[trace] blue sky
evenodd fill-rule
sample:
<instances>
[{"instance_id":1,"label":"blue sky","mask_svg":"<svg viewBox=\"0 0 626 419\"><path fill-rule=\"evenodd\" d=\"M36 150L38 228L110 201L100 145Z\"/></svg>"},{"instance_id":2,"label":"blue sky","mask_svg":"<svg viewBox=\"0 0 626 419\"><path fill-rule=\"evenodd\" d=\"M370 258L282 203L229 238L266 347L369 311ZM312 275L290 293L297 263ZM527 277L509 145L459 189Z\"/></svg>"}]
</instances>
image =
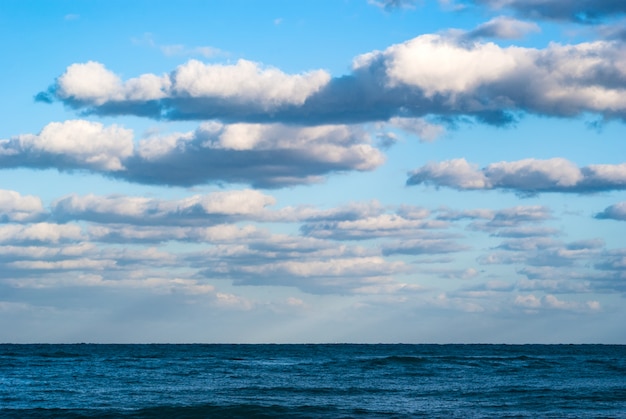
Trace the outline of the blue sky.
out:
<instances>
[{"instance_id":1,"label":"blue sky","mask_svg":"<svg viewBox=\"0 0 626 419\"><path fill-rule=\"evenodd\" d=\"M180 1L6 1L0 3L0 49L3 53L0 150L0 342L353 342L626 343L624 298L626 291L626 142L626 8L621 1L507 0Z\"/></svg>"}]
</instances>

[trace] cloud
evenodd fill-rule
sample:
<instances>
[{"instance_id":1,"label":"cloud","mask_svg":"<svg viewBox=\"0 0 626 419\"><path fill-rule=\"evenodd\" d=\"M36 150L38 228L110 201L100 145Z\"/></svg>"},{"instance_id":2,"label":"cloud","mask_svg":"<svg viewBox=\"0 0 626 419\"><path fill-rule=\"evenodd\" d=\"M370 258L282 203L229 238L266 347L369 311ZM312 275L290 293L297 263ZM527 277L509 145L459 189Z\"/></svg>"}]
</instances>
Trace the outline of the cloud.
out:
<instances>
[{"instance_id":1,"label":"cloud","mask_svg":"<svg viewBox=\"0 0 626 419\"><path fill-rule=\"evenodd\" d=\"M73 107L99 107L104 105L112 110L118 107L120 112L143 113L140 108L146 104L149 109L152 105L163 106L155 102L166 98L170 101L173 112L196 113L205 107L226 108L235 113L244 108L247 112L258 111L269 112L274 111L285 105L300 105L311 95L328 83L330 77L325 71L319 70L308 73L289 75L270 67L264 67L257 63L241 59L235 64L205 64L195 59L179 66L172 73L159 76L152 74L145 74L124 82L102 64L94 61L72 64L57 80L53 94ZM206 115L201 119L210 119ZM165 108L158 112L166 112Z\"/></svg>"},{"instance_id":2,"label":"cloud","mask_svg":"<svg viewBox=\"0 0 626 419\"><path fill-rule=\"evenodd\" d=\"M618 23L607 25L600 25L597 30L601 36L607 39L610 39L622 41L626 41L626 20L623 20Z\"/></svg>"},{"instance_id":3,"label":"cloud","mask_svg":"<svg viewBox=\"0 0 626 419\"><path fill-rule=\"evenodd\" d=\"M473 30L464 34L463 37L468 40L484 38L515 39L519 39L532 32L540 32L540 28L537 24L530 22L526 22L504 16L498 16L485 23L480 25Z\"/></svg>"},{"instance_id":4,"label":"cloud","mask_svg":"<svg viewBox=\"0 0 626 419\"><path fill-rule=\"evenodd\" d=\"M529 294L527 295L517 295L514 301L515 306L534 312L540 310L558 310L582 312L592 312L599 311L601 308L600 302L594 300L590 300L585 302L571 301L567 301L561 300L551 294L547 294L541 297L538 297L533 294Z\"/></svg>"},{"instance_id":5,"label":"cloud","mask_svg":"<svg viewBox=\"0 0 626 419\"><path fill-rule=\"evenodd\" d=\"M206 227L185 227L161 225L157 226L152 226L108 224L104 225L91 226L87 231L89 238L95 242L112 243L156 244L173 241L193 243L209 243L214 244L233 243L245 240L263 238L267 238L268 233L251 225L239 226L232 224L222 224Z\"/></svg>"},{"instance_id":6,"label":"cloud","mask_svg":"<svg viewBox=\"0 0 626 419\"><path fill-rule=\"evenodd\" d=\"M9 190L0 190L0 223L13 222L27 222L34 221L42 217L45 213L42 202L40 198L33 195L23 196L17 192Z\"/></svg>"},{"instance_id":7,"label":"cloud","mask_svg":"<svg viewBox=\"0 0 626 419\"><path fill-rule=\"evenodd\" d=\"M471 2L480 5L484 5L496 9L508 8L523 16L533 19L544 19L566 21L571 21L579 23L596 23L601 21L606 18L614 17L626 14L626 4L620 0L471 0Z\"/></svg>"},{"instance_id":8,"label":"cloud","mask_svg":"<svg viewBox=\"0 0 626 419\"><path fill-rule=\"evenodd\" d=\"M441 136L445 131L445 126L430 123L423 118L408 118L394 117L389 120L389 124L403 130L420 138L420 141L431 142Z\"/></svg>"},{"instance_id":9,"label":"cloud","mask_svg":"<svg viewBox=\"0 0 626 419\"><path fill-rule=\"evenodd\" d=\"M586 111L623 117L626 103L621 95L626 85L626 74L622 66L624 45L616 42L600 42L571 45L552 44L543 50L517 47L501 47L492 43L464 43L452 36L438 35L423 35L406 42L392 46L383 51L376 51L359 56L354 61L355 74L368 74L384 85L387 92L402 88L405 109L438 114L467 114L504 121L511 115L506 112L522 111L555 116L574 116ZM598 57L610 58L614 63L603 61Z\"/></svg>"},{"instance_id":10,"label":"cloud","mask_svg":"<svg viewBox=\"0 0 626 419\"><path fill-rule=\"evenodd\" d=\"M591 165L579 168L571 162L562 158L554 158L549 160L527 159L510 162L503 162L493 163L482 169L470 164L464 159L456 159L447 161L430 163L410 172L407 182L408 186L423 184L439 187L448 187L459 190L482 190L501 189L514 191L523 195L551 192L591 193L603 191L626 189L626 164L608 165L609 164Z\"/></svg>"},{"instance_id":11,"label":"cloud","mask_svg":"<svg viewBox=\"0 0 626 419\"><path fill-rule=\"evenodd\" d=\"M437 239L412 239L384 245L382 250L384 256L401 254L406 255L440 254L459 252L465 250L469 250L468 246L461 245L451 240Z\"/></svg>"},{"instance_id":12,"label":"cloud","mask_svg":"<svg viewBox=\"0 0 626 419\"><path fill-rule=\"evenodd\" d=\"M23 134L7 140L0 140L0 162L4 168L17 167L29 167L41 169L48 168L56 168L60 170L85 169L108 171L113 172L123 170L122 160L131 157L133 150L133 136L132 131L116 125L105 127L100 123L81 120L69 120L61 123L53 122L45 126L39 134Z\"/></svg>"},{"instance_id":13,"label":"cloud","mask_svg":"<svg viewBox=\"0 0 626 419\"><path fill-rule=\"evenodd\" d=\"M136 225L187 225L194 224L205 225L209 223L222 223L226 221L234 222L243 219L258 217L264 208L275 203L274 198L254 190L233 190L216 192L208 195L196 195L179 200L168 201L142 197L132 197L120 195L100 196L91 194L85 196L71 195L54 201L51 206L51 211L54 218L61 221L76 220L84 220L102 223L128 223Z\"/></svg>"},{"instance_id":14,"label":"cloud","mask_svg":"<svg viewBox=\"0 0 626 419\"><path fill-rule=\"evenodd\" d=\"M338 240L362 240L386 237L408 237L423 236L424 232L433 229L443 229L449 226L448 222L424 219L428 216L428 211L418 212L416 217L406 213L402 214L400 210L398 214L381 214L350 220L308 222L301 227L301 231L305 236Z\"/></svg>"},{"instance_id":15,"label":"cloud","mask_svg":"<svg viewBox=\"0 0 626 419\"><path fill-rule=\"evenodd\" d=\"M577 267L585 270L585 264L599 257L604 251L604 242L600 239L594 239L565 243L545 237L526 237L506 240L497 247L498 251L480 256L478 260L482 265L503 264L518 264L535 267Z\"/></svg>"},{"instance_id":16,"label":"cloud","mask_svg":"<svg viewBox=\"0 0 626 419\"><path fill-rule=\"evenodd\" d=\"M238 255L234 254L219 256L220 263L215 266L202 270L201 275L207 278L224 278L231 279L235 285L260 285L289 286L296 287L306 292L317 294L336 293L358 293L365 290L376 293L387 288L386 286L395 284L391 276L408 271L407 266L401 262L389 262L380 257L371 256L363 257L325 258L321 260L267 260L254 263L237 263ZM210 266L211 259L207 259L205 263Z\"/></svg>"},{"instance_id":17,"label":"cloud","mask_svg":"<svg viewBox=\"0 0 626 419\"><path fill-rule=\"evenodd\" d=\"M42 222L24 225L12 224L0 225L0 244L10 243L8 244L56 243L81 240L85 238L79 226L75 225L65 225Z\"/></svg>"},{"instance_id":18,"label":"cloud","mask_svg":"<svg viewBox=\"0 0 626 419\"><path fill-rule=\"evenodd\" d=\"M626 202L621 202L616 204L615 204L608 207L603 211L595 215L595 218L600 219L611 219L621 221L626 221Z\"/></svg>"},{"instance_id":19,"label":"cloud","mask_svg":"<svg viewBox=\"0 0 626 419\"><path fill-rule=\"evenodd\" d=\"M61 123L50 123L38 135L26 134L0 141L0 163L4 168L27 167L42 169L53 168L60 170L82 169L136 183L184 186L221 182L246 183L256 187L274 188L292 185L321 182L325 175L355 170L366 171L376 168L385 160L382 153L371 145L369 135L355 126L333 125L310 127L297 127L278 124L236 124L226 125L215 122L205 123L193 132L145 138L135 145L132 131L115 125L106 127L99 123L77 120Z\"/></svg>"},{"instance_id":20,"label":"cloud","mask_svg":"<svg viewBox=\"0 0 626 419\"><path fill-rule=\"evenodd\" d=\"M399 9L414 9L418 0L368 0L368 3L384 9L388 11Z\"/></svg>"},{"instance_id":21,"label":"cloud","mask_svg":"<svg viewBox=\"0 0 626 419\"><path fill-rule=\"evenodd\" d=\"M500 210L493 211L493 215L488 222L479 224L477 223L472 224L473 229L492 231L503 228L517 228L522 227L527 223L538 223L552 218L551 211L548 207L536 205L530 206L517 206Z\"/></svg>"},{"instance_id":22,"label":"cloud","mask_svg":"<svg viewBox=\"0 0 626 419\"><path fill-rule=\"evenodd\" d=\"M145 74L124 82L100 63L92 62L70 65L48 93L40 93L37 100L48 101L55 98L83 112L104 115L136 115L162 119L219 119L228 122L287 122L307 125L375 121L387 121L394 117L414 118L435 116L454 119L463 116L474 117L483 122L499 125L509 123L523 113L564 117L573 117L586 113L597 114L604 118L626 118L626 44L616 41L602 41L569 45L551 44L543 49L501 46L444 34L427 34L389 47L383 51L374 51L355 57L351 74L333 78L322 69L293 75L243 59L233 64L206 64L192 59L166 75ZM503 29L505 22L495 20L480 30L484 33L512 36L524 30L519 23L507 33Z\"/></svg>"},{"instance_id":23,"label":"cloud","mask_svg":"<svg viewBox=\"0 0 626 419\"><path fill-rule=\"evenodd\" d=\"M378 167L384 161L383 154L369 144L369 136L358 128L347 126L294 127L277 124L241 124L223 125L215 122L202 125L192 134L175 137L148 139L140 142L137 152L127 163L128 171L116 175L127 180L135 182L186 186L219 181L238 183L248 183L255 187L272 188L323 181L323 175L354 170L367 171Z\"/></svg>"},{"instance_id":24,"label":"cloud","mask_svg":"<svg viewBox=\"0 0 626 419\"><path fill-rule=\"evenodd\" d=\"M474 268L467 268L465 269L447 269L431 270L427 272L436 274L442 278L449 279L455 279L466 280L473 279L481 273Z\"/></svg>"}]
</instances>

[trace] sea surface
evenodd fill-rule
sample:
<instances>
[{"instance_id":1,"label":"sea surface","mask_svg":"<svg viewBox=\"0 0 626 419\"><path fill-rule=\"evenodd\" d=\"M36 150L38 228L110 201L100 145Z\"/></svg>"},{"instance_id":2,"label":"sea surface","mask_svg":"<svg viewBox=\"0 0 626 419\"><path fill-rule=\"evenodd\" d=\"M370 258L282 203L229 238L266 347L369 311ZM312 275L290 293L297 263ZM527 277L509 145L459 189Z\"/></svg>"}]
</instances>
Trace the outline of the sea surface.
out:
<instances>
[{"instance_id":1,"label":"sea surface","mask_svg":"<svg viewBox=\"0 0 626 419\"><path fill-rule=\"evenodd\" d=\"M2 344L0 348L0 417L19 418L59 417L64 418L149 418L255 418L394 418L415 417L438 418L626 418L626 346L592 345L365 345L340 344L318 345L91 345L22 345Z\"/></svg>"}]
</instances>

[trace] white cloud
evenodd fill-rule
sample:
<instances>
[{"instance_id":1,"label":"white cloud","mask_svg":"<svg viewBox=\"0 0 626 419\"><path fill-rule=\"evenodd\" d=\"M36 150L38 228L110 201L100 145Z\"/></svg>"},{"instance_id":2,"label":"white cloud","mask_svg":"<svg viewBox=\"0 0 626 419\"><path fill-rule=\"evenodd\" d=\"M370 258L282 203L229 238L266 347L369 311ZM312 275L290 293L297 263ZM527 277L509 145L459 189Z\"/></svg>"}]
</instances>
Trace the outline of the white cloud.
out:
<instances>
[{"instance_id":1,"label":"white cloud","mask_svg":"<svg viewBox=\"0 0 626 419\"><path fill-rule=\"evenodd\" d=\"M0 225L0 243L28 243L32 242L51 243L57 243L65 241L78 241L84 238L80 227L76 225L67 225L47 223L33 223L35 224L22 225L14 224Z\"/></svg>"},{"instance_id":2,"label":"white cloud","mask_svg":"<svg viewBox=\"0 0 626 419\"><path fill-rule=\"evenodd\" d=\"M77 244L61 244L55 243L55 247L43 246L38 246L10 245L0 246L0 259L12 260L21 259L46 259L63 258L82 257L92 252L96 249L95 245L85 242Z\"/></svg>"},{"instance_id":3,"label":"white cloud","mask_svg":"<svg viewBox=\"0 0 626 419\"><path fill-rule=\"evenodd\" d=\"M230 217L232 221L244 216L259 217L266 207L275 204L275 198L254 190L234 190L216 192L206 195L195 195L184 199L169 201L150 198L124 196L120 195L100 196L91 194L85 196L71 195L60 199L53 202L51 208L54 216L62 220L75 219L82 219L103 222L122 222L138 224L184 225L191 223L203 223L210 222L212 216L214 224L224 222L224 217Z\"/></svg>"},{"instance_id":4,"label":"white cloud","mask_svg":"<svg viewBox=\"0 0 626 419\"><path fill-rule=\"evenodd\" d=\"M0 190L0 222L24 222L33 221L39 218L45 213L42 202L40 198L32 195L23 196L17 192L9 190Z\"/></svg>"},{"instance_id":5,"label":"white cloud","mask_svg":"<svg viewBox=\"0 0 626 419\"><path fill-rule=\"evenodd\" d=\"M584 302L572 301L567 301L561 300L551 294L547 294L541 297L538 297L533 294L529 294L527 295L517 295L514 301L514 305L526 309L533 311L550 309L554 310L575 311L582 311L591 312L598 311L602 308L598 301L592 300Z\"/></svg>"},{"instance_id":6,"label":"white cloud","mask_svg":"<svg viewBox=\"0 0 626 419\"><path fill-rule=\"evenodd\" d=\"M78 63L70 65L66 70L57 80L57 87L56 94L61 98L93 105L102 105L109 102L157 100L164 97L172 84L168 75L159 76L152 74L146 74L130 79L124 83L116 74L105 68L103 64L91 60L86 63Z\"/></svg>"},{"instance_id":7,"label":"white cloud","mask_svg":"<svg viewBox=\"0 0 626 419\"><path fill-rule=\"evenodd\" d=\"M241 59L234 64L206 64L193 59L165 75L147 74L124 82L100 63L72 64L49 92L38 95L38 99L49 102L54 97L76 108L103 115L131 114L161 119L203 120L221 118L231 121L252 122L294 122L310 125L318 123L350 123L366 121L385 121L398 116L413 118L428 116L441 116L454 119L466 115L497 125L509 123L522 113L569 117L593 112L607 118L626 118L626 63L625 44L618 41L599 41L569 45L551 44L545 48L502 47L494 43L474 41L455 32L445 34L426 34L389 47L383 51L373 51L354 58L352 75L333 78L323 69L297 74L287 74L276 68ZM502 18L481 29L482 33L510 37L532 29L532 25Z\"/></svg>"},{"instance_id":8,"label":"white cloud","mask_svg":"<svg viewBox=\"0 0 626 419\"><path fill-rule=\"evenodd\" d=\"M394 45L381 52L370 53L357 57L354 62L355 71L370 66L377 60L382 60L385 66L386 82L390 87L407 86L415 86L423 90L426 97L430 98L437 94L460 93L476 89L478 86L496 81L522 64L524 58L520 50L504 50L493 43L477 44L469 49L457 44L451 39L437 35L423 35L406 42ZM490 63L487 68L483 63ZM462 73L457 70L463 68Z\"/></svg>"},{"instance_id":9,"label":"white cloud","mask_svg":"<svg viewBox=\"0 0 626 419\"><path fill-rule=\"evenodd\" d=\"M10 262L5 265L8 267L23 270L31 270L40 271L48 270L53 271L78 270L101 270L115 268L116 262L112 260L102 260L80 259L70 259L72 260L52 261L18 261Z\"/></svg>"},{"instance_id":10,"label":"white cloud","mask_svg":"<svg viewBox=\"0 0 626 419\"><path fill-rule=\"evenodd\" d=\"M117 171L124 169L123 160L131 156L133 151L133 135L132 131L116 125L105 127L100 123L81 120L69 120L61 123L53 122L46 125L38 135L30 134L25 134L6 140L0 140L0 161L4 160L7 166L15 166L28 165L38 167L55 167L60 170L81 168L98 170Z\"/></svg>"},{"instance_id":11,"label":"white cloud","mask_svg":"<svg viewBox=\"0 0 626 419\"><path fill-rule=\"evenodd\" d=\"M501 47L493 43L461 42L453 36L427 34L392 46L383 51L377 51L358 56L354 61L354 71L370 71L381 66L384 70L384 83L389 88L407 89L416 88L423 93L426 99L435 100L436 96L441 96L443 101L440 105L448 112L477 112L491 110L519 110L565 116L573 115L586 111L624 115L626 110L626 84L614 82L606 76L613 74L622 80L626 77L625 62L622 43L602 41L572 45L552 44L543 50L517 47Z\"/></svg>"},{"instance_id":12,"label":"white cloud","mask_svg":"<svg viewBox=\"0 0 626 419\"><path fill-rule=\"evenodd\" d=\"M422 183L431 184L438 186L446 186L458 189L484 189L488 186L488 181L485 175L478 169L476 165L472 165L464 159L454 159L442 162L430 162L421 168L411 172L406 184L413 185Z\"/></svg>"},{"instance_id":13,"label":"white cloud","mask_svg":"<svg viewBox=\"0 0 626 419\"><path fill-rule=\"evenodd\" d=\"M372 170L383 163L384 155L372 145L368 134L357 126L325 125L310 127L289 126L281 124L223 124L216 122L204 123L195 132L148 137L134 147L132 131L115 125L104 128L103 124L81 120L71 120L61 123L51 122L38 135L25 134L6 140L0 140L0 165L5 168L23 167L42 168L55 168L59 170L85 169L134 182L186 186L215 182L249 183L256 187L274 188L297 184L322 182L326 174L353 170L364 171Z\"/></svg>"},{"instance_id":14,"label":"white cloud","mask_svg":"<svg viewBox=\"0 0 626 419\"><path fill-rule=\"evenodd\" d=\"M58 89L56 93L62 98L72 98L100 105L110 100L123 99L123 88L121 80L118 76L105 68L101 63L90 61L83 64L72 64L66 70L66 72L57 79L57 85Z\"/></svg>"},{"instance_id":15,"label":"white cloud","mask_svg":"<svg viewBox=\"0 0 626 419\"><path fill-rule=\"evenodd\" d=\"M409 173L408 185L425 184L431 184L437 186L445 186L460 190L471 189L507 189L527 194L542 192L572 192L583 193L607 190L621 190L626 188L626 164L608 165L592 165L580 168L564 158L555 158L547 160L527 159L518 161L493 163L482 169L470 164L464 159L458 159L441 162L432 162Z\"/></svg>"},{"instance_id":16,"label":"white cloud","mask_svg":"<svg viewBox=\"0 0 626 419\"><path fill-rule=\"evenodd\" d=\"M316 92L329 82L330 76L325 71L319 70L299 75L288 75L275 68L264 68L255 62L239 59L235 65L208 65L196 60L191 60L185 64L178 67L172 74L172 93L178 96L221 98L231 100L236 103L249 103L260 104L264 109L269 109L286 104L301 104L312 94Z\"/></svg>"},{"instance_id":17,"label":"white cloud","mask_svg":"<svg viewBox=\"0 0 626 419\"><path fill-rule=\"evenodd\" d=\"M420 235L424 230L448 228L448 223L443 221L422 219L414 219L397 214L380 214L378 215L365 217L354 220L347 220L312 222L307 223L302 227L302 231L309 236L321 238L331 238L337 240L356 240L377 238L384 237L404 237ZM429 213L422 213L425 218Z\"/></svg>"}]
</instances>

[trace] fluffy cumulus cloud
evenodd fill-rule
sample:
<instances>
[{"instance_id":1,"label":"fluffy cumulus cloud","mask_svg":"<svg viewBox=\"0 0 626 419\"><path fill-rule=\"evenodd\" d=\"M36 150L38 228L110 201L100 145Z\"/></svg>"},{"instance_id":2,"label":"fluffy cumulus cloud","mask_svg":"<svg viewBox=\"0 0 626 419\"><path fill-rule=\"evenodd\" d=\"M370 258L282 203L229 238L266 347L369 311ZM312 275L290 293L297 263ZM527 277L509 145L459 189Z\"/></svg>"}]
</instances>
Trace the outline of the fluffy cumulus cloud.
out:
<instances>
[{"instance_id":1,"label":"fluffy cumulus cloud","mask_svg":"<svg viewBox=\"0 0 626 419\"><path fill-rule=\"evenodd\" d=\"M568 160L561 158L555 158L546 160L526 159L518 161L493 163L481 169L469 163L464 159L457 159L446 161L429 163L409 173L407 185L414 185L425 184L440 187L450 187L458 190L501 189L516 191L522 194L532 194L542 192L564 192L587 193L614 190L622 190L626 188L626 164L618 164L614 165L604 164L591 165L580 168Z\"/></svg>"},{"instance_id":2,"label":"fluffy cumulus cloud","mask_svg":"<svg viewBox=\"0 0 626 419\"><path fill-rule=\"evenodd\" d=\"M17 192L9 190L0 190L0 222L24 222L33 221L41 217L45 212L40 198L35 196L23 196Z\"/></svg>"},{"instance_id":3,"label":"fluffy cumulus cloud","mask_svg":"<svg viewBox=\"0 0 626 419\"><path fill-rule=\"evenodd\" d=\"M570 45L553 44L542 50L538 49L515 47L501 47L493 43L465 43L451 36L437 35L423 35L404 43L391 46L383 51L369 53L356 58L354 64L355 72L380 73L387 90L401 89L413 91L414 103L406 103L407 108L426 108L436 113L459 114L471 114L504 118L509 111L521 111L560 116L570 116L585 112L597 112L606 116L615 115L624 118L626 107L623 94L626 84L626 73L624 69L624 45L616 42L599 42Z\"/></svg>"},{"instance_id":4,"label":"fluffy cumulus cloud","mask_svg":"<svg viewBox=\"0 0 626 419\"><path fill-rule=\"evenodd\" d=\"M149 74L125 81L98 63L72 64L47 94L38 95L43 100L53 97L88 113L105 114L132 114L162 119L220 119L233 122L294 122L306 124L382 121L395 117L416 117L435 115L447 117L471 116L493 124L508 123L520 113L570 117L586 113L594 113L606 118L626 118L626 44L616 41L600 41L570 45L552 44L543 49L500 46L494 43L474 41L482 37L516 38L536 29L533 24L498 17L462 37L452 34L426 34L380 51L369 52L354 58L352 74L333 78L321 70L293 75L242 60L232 65L206 64L192 60L164 76Z\"/></svg>"},{"instance_id":5,"label":"fluffy cumulus cloud","mask_svg":"<svg viewBox=\"0 0 626 419\"><path fill-rule=\"evenodd\" d=\"M231 101L235 104L254 104L265 109L274 109L283 105L300 105L311 95L327 84L331 76L323 70L297 75L288 75L275 68L263 68L259 64L241 59L235 65L208 65L196 60L192 60L177 68L172 75L172 91L174 97L216 98L220 100Z\"/></svg>"},{"instance_id":6,"label":"fluffy cumulus cloud","mask_svg":"<svg viewBox=\"0 0 626 419\"><path fill-rule=\"evenodd\" d=\"M106 127L101 123L82 120L70 120L63 122L52 122L45 126L39 134L24 134L8 139L0 140L0 163L4 168L17 167L54 168L61 170L84 169L114 172L124 170L123 160L129 158L133 152L133 134L131 130L115 125Z\"/></svg>"},{"instance_id":7,"label":"fluffy cumulus cloud","mask_svg":"<svg viewBox=\"0 0 626 419\"><path fill-rule=\"evenodd\" d=\"M235 113L273 112L286 105L301 105L309 97L327 84L331 77L325 71L319 70L290 76L275 68L264 67L257 63L241 59L234 64L206 64L196 60L190 60L170 73L162 75L146 74L124 81L102 64L94 61L72 64L57 80L52 92L59 98L74 107L102 107L104 112L135 113L166 112L193 114L212 107L217 114L221 107Z\"/></svg>"},{"instance_id":8,"label":"fluffy cumulus cloud","mask_svg":"<svg viewBox=\"0 0 626 419\"><path fill-rule=\"evenodd\" d=\"M322 181L325 175L338 172L371 170L382 164L384 158L381 152L371 145L369 135L357 127L342 125L327 125L311 127L296 127L279 124L223 124L215 122L205 123L193 132L151 137L134 144L132 131L116 126L105 127L101 124L82 120L50 123L38 135L26 134L0 141L0 163L5 168L17 167L54 168L60 170L83 169L138 183L189 186L214 182L229 182L246 183L256 187L277 187Z\"/></svg>"}]
</instances>

